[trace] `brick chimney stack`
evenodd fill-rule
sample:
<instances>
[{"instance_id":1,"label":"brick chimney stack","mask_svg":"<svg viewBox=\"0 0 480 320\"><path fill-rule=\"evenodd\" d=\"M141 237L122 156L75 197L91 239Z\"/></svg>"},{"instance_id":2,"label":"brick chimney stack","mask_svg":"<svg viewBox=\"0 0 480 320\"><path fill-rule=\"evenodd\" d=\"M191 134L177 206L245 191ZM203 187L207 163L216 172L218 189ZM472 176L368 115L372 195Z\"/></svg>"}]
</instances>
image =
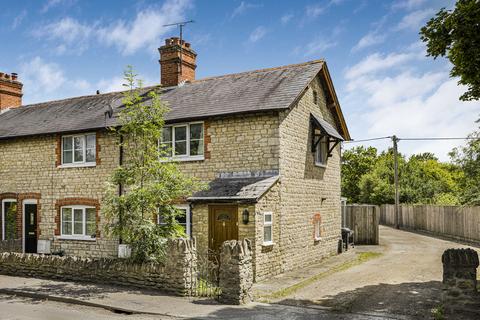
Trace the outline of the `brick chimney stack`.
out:
<instances>
[{"instance_id":1,"label":"brick chimney stack","mask_svg":"<svg viewBox=\"0 0 480 320\"><path fill-rule=\"evenodd\" d=\"M161 86L176 86L183 81L191 81L195 80L196 58L197 55L193 49L191 49L190 43L181 40L177 37L173 37L165 40L165 45L159 48L161 72Z\"/></svg>"},{"instance_id":2,"label":"brick chimney stack","mask_svg":"<svg viewBox=\"0 0 480 320\"><path fill-rule=\"evenodd\" d=\"M6 73L0 72L0 112L8 108L14 108L22 106L22 89L23 85L18 79L18 75L15 73L8 74Z\"/></svg>"}]
</instances>

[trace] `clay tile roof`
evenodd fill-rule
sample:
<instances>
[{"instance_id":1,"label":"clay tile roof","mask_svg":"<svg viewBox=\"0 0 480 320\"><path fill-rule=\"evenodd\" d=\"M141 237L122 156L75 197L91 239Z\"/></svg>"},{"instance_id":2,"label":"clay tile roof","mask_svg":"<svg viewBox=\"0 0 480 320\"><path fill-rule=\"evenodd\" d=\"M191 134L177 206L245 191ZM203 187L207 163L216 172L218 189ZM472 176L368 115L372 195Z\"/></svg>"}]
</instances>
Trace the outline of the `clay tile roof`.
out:
<instances>
[{"instance_id":1,"label":"clay tile roof","mask_svg":"<svg viewBox=\"0 0 480 320\"><path fill-rule=\"evenodd\" d=\"M226 75L199 80L176 87L162 88L156 86L144 88L145 92L156 89L163 91L162 99L168 103L171 110L166 116L166 121L173 122L241 113L283 109L288 108L294 103L315 76L321 71L324 63L321 59L305 63L280 67ZM118 115L118 108L122 105L121 101L123 96L121 92L85 96L48 102L19 107L0 114L0 139L5 138L64 132L71 132L98 129L111 125L115 125L115 117L110 119L104 115L110 105Z\"/></svg>"}]
</instances>

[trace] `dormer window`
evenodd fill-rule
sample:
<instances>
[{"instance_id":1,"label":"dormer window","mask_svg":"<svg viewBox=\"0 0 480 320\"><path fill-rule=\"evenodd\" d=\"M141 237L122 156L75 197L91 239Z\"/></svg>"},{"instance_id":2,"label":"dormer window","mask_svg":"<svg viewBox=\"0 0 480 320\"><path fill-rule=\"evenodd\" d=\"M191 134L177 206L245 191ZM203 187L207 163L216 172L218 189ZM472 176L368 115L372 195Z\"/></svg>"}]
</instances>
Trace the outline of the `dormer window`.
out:
<instances>
[{"instance_id":1,"label":"dormer window","mask_svg":"<svg viewBox=\"0 0 480 320\"><path fill-rule=\"evenodd\" d=\"M68 167L69 166L96 166L96 133L89 133L87 134L82 134L62 136L62 166Z\"/></svg>"},{"instance_id":2,"label":"dormer window","mask_svg":"<svg viewBox=\"0 0 480 320\"><path fill-rule=\"evenodd\" d=\"M312 146L312 152L314 153L315 165L321 167L326 167L327 159L331 156L334 149L343 139L343 138L330 123L319 117L311 114L311 122L312 138L311 142Z\"/></svg>"},{"instance_id":3,"label":"dormer window","mask_svg":"<svg viewBox=\"0 0 480 320\"><path fill-rule=\"evenodd\" d=\"M204 127L203 122L195 122L193 123L189 123L166 126L163 129L160 145L164 151L167 158L180 161L197 160L204 160Z\"/></svg>"},{"instance_id":4,"label":"dormer window","mask_svg":"<svg viewBox=\"0 0 480 320\"><path fill-rule=\"evenodd\" d=\"M315 90L313 90L313 103L317 105L318 105L318 92Z\"/></svg>"}]
</instances>

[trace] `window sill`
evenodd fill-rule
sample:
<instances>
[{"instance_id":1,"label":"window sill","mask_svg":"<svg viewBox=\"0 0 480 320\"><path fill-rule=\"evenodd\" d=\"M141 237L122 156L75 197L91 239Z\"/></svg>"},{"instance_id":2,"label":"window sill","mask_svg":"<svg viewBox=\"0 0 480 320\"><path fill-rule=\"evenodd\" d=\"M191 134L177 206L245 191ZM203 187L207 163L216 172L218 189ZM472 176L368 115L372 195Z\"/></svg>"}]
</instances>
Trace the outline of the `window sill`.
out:
<instances>
[{"instance_id":1,"label":"window sill","mask_svg":"<svg viewBox=\"0 0 480 320\"><path fill-rule=\"evenodd\" d=\"M315 166L321 168L325 168L328 166L325 164L315 162Z\"/></svg>"},{"instance_id":2,"label":"window sill","mask_svg":"<svg viewBox=\"0 0 480 320\"><path fill-rule=\"evenodd\" d=\"M186 157L188 156L178 157L172 157L162 160L162 162L168 162L172 161L181 162L198 161L202 161L205 160L204 154L200 156L192 156Z\"/></svg>"},{"instance_id":3,"label":"window sill","mask_svg":"<svg viewBox=\"0 0 480 320\"><path fill-rule=\"evenodd\" d=\"M314 242L319 242L323 239L320 237L315 237L314 240Z\"/></svg>"},{"instance_id":4,"label":"window sill","mask_svg":"<svg viewBox=\"0 0 480 320\"><path fill-rule=\"evenodd\" d=\"M87 163L69 164L63 164L57 167L60 168L74 168L91 167L95 167L96 165L96 163L94 162L92 163Z\"/></svg>"},{"instance_id":5,"label":"window sill","mask_svg":"<svg viewBox=\"0 0 480 320\"><path fill-rule=\"evenodd\" d=\"M79 241L83 241L94 242L98 239L96 238L81 236L59 236L55 238L58 240L62 240Z\"/></svg>"},{"instance_id":6,"label":"window sill","mask_svg":"<svg viewBox=\"0 0 480 320\"><path fill-rule=\"evenodd\" d=\"M262 247L272 247L274 246L274 242L264 242L263 244L262 242Z\"/></svg>"}]
</instances>

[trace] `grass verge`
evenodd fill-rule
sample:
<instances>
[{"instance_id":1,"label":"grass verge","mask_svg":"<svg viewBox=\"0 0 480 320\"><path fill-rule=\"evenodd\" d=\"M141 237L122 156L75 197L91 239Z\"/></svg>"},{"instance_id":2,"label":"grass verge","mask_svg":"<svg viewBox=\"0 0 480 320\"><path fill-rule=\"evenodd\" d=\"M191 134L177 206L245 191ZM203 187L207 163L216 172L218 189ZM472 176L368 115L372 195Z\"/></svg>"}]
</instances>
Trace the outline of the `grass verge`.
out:
<instances>
[{"instance_id":1,"label":"grass verge","mask_svg":"<svg viewBox=\"0 0 480 320\"><path fill-rule=\"evenodd\" d=\"M372 259L380 257L383 253L375 252L359 252L356 257L356 258L352 260L339 265L332 268L327 271L323 272L299 282L293 285L283 289L274 292L268 295L262 296L258 299L263 302L268 302L272 300L283 298L290 295L303 288L323 278L335 273L343 271L355 266L363 263Z\"/></svg>"}]
</instances>

